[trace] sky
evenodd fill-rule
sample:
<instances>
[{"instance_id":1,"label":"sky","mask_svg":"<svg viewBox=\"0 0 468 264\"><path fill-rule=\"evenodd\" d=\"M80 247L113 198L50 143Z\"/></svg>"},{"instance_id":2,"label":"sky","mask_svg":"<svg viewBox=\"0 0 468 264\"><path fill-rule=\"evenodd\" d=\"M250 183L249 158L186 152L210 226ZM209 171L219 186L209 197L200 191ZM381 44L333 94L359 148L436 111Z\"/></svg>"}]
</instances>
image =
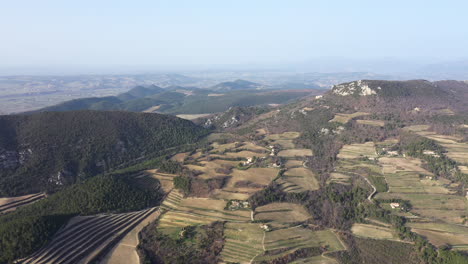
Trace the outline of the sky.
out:
<instances>
[{"instance_id":1,"label":"sky","mask_svg":"<svg viewBox=\"0 0 468 264\"><path fill-rule=\"evenodd\" d=\"M390 1L360 0L281 0L189 0L145 0L120 1L96 0L65 1L61 0L0 0L0 68L20 69L35 68L49 69L70 68L143 68L171 69L196 67L200 65L286 65L311 61L319 58L348 59L399 59L427 61L434 60L455 60L468 57L468 1L438 0L394 0Z\"/></svg>"}]
</instances>

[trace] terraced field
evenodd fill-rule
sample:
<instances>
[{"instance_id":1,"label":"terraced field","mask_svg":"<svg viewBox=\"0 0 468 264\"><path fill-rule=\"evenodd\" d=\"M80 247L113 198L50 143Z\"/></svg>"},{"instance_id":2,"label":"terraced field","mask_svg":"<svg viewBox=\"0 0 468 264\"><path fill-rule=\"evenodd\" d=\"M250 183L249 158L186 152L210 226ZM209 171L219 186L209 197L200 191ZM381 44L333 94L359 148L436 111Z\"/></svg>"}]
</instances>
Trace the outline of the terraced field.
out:
<instances>
[{"instance_id":1,"label":"terraced field","mask_svg":"<svg viewBox=\"0 0 468 264\"><path fill-rule=\"evenodd\" d=\"M279 253L260 256L255 259L257 261L267 261L275 259L302 248L315 247L319 247L328 248L327 252L332 252L346 249L334 232L330 230L323 230L315 231L297 226L293 227L275 230L270 232L266 232L264 243L266 250L272 252L279 252Z\"/></svg>"},{"instance_id":2,"label":"terraced field","mask_svg":"<svg viewBox=\"0 0 468 264\"><path fill-rule=\"evenodd\" d=\"M424 236L433 244L437 246L441 246L448 243L454 248L458 250L468 250L468 226L445 224L446 223L423 222L413 222L406 224L413 229L412 231Z\"/></svg>"},{"instance_id":3,"label":"terraced field","mask_svg":"<svg viewBox=\"0 0 468 264\"><path fill-rule=\"evenodd\" d=\"M368 125L378 127L383 127L385 124L385 122L380 120L356 120L356 123L364 125Z\"/></svg>"},{"instance_id":4,"label":"terraced field","mask_svg":"<svg viewBox=\"0 0 468 264\"><path fill-rule=\"evenodd\" d=\"M103 259L101 263L114 264L140 264L140 260L139 256L137 252L137 247L139 243L139 232L146 226L152 222L158 219L161 213L161 210L157 210L149 215L125 235L109 252Z\"/></svg>"},{"instance_id":5,"label":"terraced field","mask_svg":"<svg viewBox=\"0 0 468 264\"><path fill-rule=\"evenodd\" d=\"M294 139L298 138L301 134L297 132L284 132L286 133L278 134L271 134L266 136L264 139L268 141L272 144L276 144L280 145L283 149L291 149L295 148Z\"/></svg>"},{"instance_id":6,"label":"terraced field","mask_svg":"<svg viewBox=\"0 0 468 264\"><path fill-rule=\"evenodd\" d=\"M311 190L319 190L320 186L317 179L312 171L308 169L303 167L288 169L283 175L277 182L282 185L283 191L288 192L301 192Z\"/></svg>"},{"instance_id":7,"label":"terraced field","mask_svg":"<svg viewBox=\"0 0 468 264\"><path fill-rule=\"evenodd\" d=\"M278 154L278 156L283 157L300 157L309 156L313 156L313 154L312 150L308 149L284 149L286 150L281 150Z\"/></svg>"},{"instance_id":8,"label":"terraced field","mask_svg":"<svg viewBox=\"0 0 468 264\"><path fill-rule=\"evenodd\" d=\"M458 137L445 135L441 135L431 131L428 131L429 127L428 125L417 125L403 128L407 131L410 131L421 136L431 139L437 142L444 147L447 151L447 156L452 159L462 164L468 164L468 143L460 141L463 139Z\"/></svg>"},{"instance_id":9,"label":"terraced field","mask_svg":"<svg viewBox=\"0 0 468 264\"><path fill-rule=\"evenodd\" d=\"M226 205L226 201L213 199L201 198L183 198L179 193L171 192L171 193L161 207L168 210L159 220L159 226L162 230L166 229L167 233L172 233L175 229L179 229L186 226L195 225L203 225L218 221L241 222L246 222L250 221L250 211L246 210L228 211L223 209Z\"/></svg>"},{"instance_id":10,"label":"terraced field","mask_svg":"<svg viewBox=\"0 0 468 264\"><path fill-rule=\"evenodd\" d=\"M350 120L357 117L363 116L370 115L369 113L365 112L354 112L356 113L349 114L339 113L335 115L333 119L328 122L336 122L340 123L345 124Z\"/></svg>"},{"instance_id":11,"label":"terraced field","mask_svg":"<svg viewBox=\"0 0 468 264\"><path fill-rule=\"evenodd\" d=\"M240 263L251 263L258 255L262 254L264 250L262 246L265 232L259 228L259 224L253 223L226 223L224 233L226 239L224 247L221 253L222 259L227 262Z\"/></svg>"},{"instance_id":12,"label":"terraced field","mask_svg":"<svg viewBox=\"0 0 468 264\"><path fill-rule=\"evenodd\" d=\"M413 207L412 212L423 217L431 219L438 219L448 223L459 224L463 222L463 216L466 215L468 205L465 197L455 195L455 190L456 184L452 184L447 180L440 178L436 180L432 178L432 174L419 166L420 162L416 159L400 158L382 158L378 161L386 165L384 168L384 175L389 187L389 192L377 194L376 199L385 199L396 198L409 200Z\"/></svg>"},{"instance_id":13,"label":"terraced field","mask_svg":"<svg viewBox=\"0 0 468 264\"><path fill-rule=\"evenodd\" d=\"M249 197L254 193L262 189L268 185L278 174L279 169L275 168L249 168L251 169L243 170L234 169L230 175L231 177L226 184L222 189L218 189L212 196L212 198L223 199L227 200L232 199L236 199L245 200ZM244 187L243 183L248 183L248 185Z\"/></svg>"},{"instance_id":14,"label":"terraced field","mask_svg":"<svg viewBox=\"0 0 468 264\"><path fill-rule=\"evenodd\" d=\"M255 209L255 213L254 218L256 220L266 220L270 222L291 223L302 222L310 218L310 215L302 205L291 203L273 203L263 206L259 207Z\"/></svg>"},{"instance_id":15,"label":"terraced field","mask_svg":"<svg viewBox=\"0 0 468 264\"><path fill-rule=\"evenodd\" d=\"M41 199L45 198L45 194L43 193L35 193L37 194L23 195L25 196L12 197L0 198L0 214L6 213L15 210L19 207L32 203Z\"/></svg>"},{"instance_id":16,"label":"terraced field","mask_svg":"<svg viewBox=\"0 0 468 264\"><path fill-rule=\"evenodd\" d=\"M352 182L350 182L351 177L348 175L341 173L340 173L335 172L330 174L330 178L327 180L327 184L334 183L348 185Z\"/></svg>"},{"instance_id":17,"label":"terraced field","mask_svg":"<svg viewBox=\"0 0 468 264\"><path fill-rule=\"evenodd\" d=\"M156 171L158 170L146 170L142 175L142 177L149 176L159 180L159 181L164 192L168 193L169 191L173 189L174 185L173 184L173 178L178 175L172 174L163 173Z\"/></svg>"},{"instance_id":18,"label":"terraced field","mask_svg":"<svg viewBox=\"0 0 468 264\"><path fill-rule=\"evenodd\" d=\"M27 259L23 260L21 263L32 263L36 264L45 263L75 263L92 261L96 258L101 257L119 240L149 215L155 212L157 208L128 213L118 214L107 214L92 216L80 217L76 217L70 221L65 228L58 232L50 243Z\"/></svg>"},{"instance_id":19,"label":"terraced field","mask_svg":"<svg viewBox=\"0 0 468 264\"><path fill-rule=\"evenodd\" d=\"M343 146L338 155L338 158L344 159L363 158L361 157L376 158L377 156L377 152L376 154L375 146L373 142L365 142L367 143L359 144L352 144Z\"/></svg>"},{"instance_id":20,"label":"terraced field","mask_svg":"<svg viewBox=\"0 0 468 264\"><path fill-rule=\"evenodd\" d=\"M398 240L397 236L393 230L387 227L380 226L371 224L359 224L357 223L352 226L351 232L352 231L354 235L362 237L377 239L379 239Z\"/></svg>"}]
</instances>

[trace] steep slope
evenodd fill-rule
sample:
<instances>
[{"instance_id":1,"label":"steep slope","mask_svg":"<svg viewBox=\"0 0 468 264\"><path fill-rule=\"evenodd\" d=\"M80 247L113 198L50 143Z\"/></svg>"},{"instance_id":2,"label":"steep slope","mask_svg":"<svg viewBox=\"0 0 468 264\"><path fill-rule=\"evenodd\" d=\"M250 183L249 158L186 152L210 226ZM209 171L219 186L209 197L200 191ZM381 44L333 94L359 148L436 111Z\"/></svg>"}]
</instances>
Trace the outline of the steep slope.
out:
<instances>
[{"instance_id":1,"label":"steep slope","mask_svg":"<svg viewBox=\"0 0 468 264\"><path fill-rule=\"evenodd\" d=\"M104 171L108 171L122 164L131 162L136 159L143 159L156 155L166 149L180 145L194 142L206 134L206 130L188 121L167 115L119 112L77 111L75 112L48 112L29 115L0 116L0 196L7 196L37 192L59 188Z\"/></svg>"}]
</instances>

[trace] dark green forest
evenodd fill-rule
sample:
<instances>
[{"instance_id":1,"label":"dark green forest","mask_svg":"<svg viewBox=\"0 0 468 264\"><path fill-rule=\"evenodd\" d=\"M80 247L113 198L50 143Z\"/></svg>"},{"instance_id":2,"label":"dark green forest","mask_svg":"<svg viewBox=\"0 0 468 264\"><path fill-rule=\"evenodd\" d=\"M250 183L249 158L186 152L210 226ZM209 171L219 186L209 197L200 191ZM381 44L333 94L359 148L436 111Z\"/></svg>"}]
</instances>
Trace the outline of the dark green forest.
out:
<instances>
[{"instance_id":1,"label":"dark green forest","mask_svg":"<svg viewBox=\"0 0 468 264\"><path fill-rule=\"evenodd\" d=\"M15 153L10 159L10 163L4 166L0 171L0 196L11 196L44 191L52 191L83 180L100 173L127 166L136 161L140 161L161 155L165 150L182 145L194 143L207 134L207 130L188 121L171 116L163 115L113 111L109 112L95 111L74 111L70 112L49 112L26 115L0 116L0 151L9 151Z\"/></svg>"}]
</instances>

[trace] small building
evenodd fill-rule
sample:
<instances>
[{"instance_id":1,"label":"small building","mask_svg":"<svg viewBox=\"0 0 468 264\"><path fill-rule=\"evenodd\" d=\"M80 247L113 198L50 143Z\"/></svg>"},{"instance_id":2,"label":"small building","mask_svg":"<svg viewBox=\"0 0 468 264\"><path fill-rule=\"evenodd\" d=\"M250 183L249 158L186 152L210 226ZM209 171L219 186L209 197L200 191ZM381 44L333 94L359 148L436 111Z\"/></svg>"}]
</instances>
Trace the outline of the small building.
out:
<instances>
[{"instance_id":1,"label":"small building","mask_svg":"<svg viewBox=\"0 0 468 264\"><path fill-rule=\"evenodd\" d=\"M390 207L393 209L400 208L400 204L398 203L390 203Z\"/></svg>"}]
</instances>

